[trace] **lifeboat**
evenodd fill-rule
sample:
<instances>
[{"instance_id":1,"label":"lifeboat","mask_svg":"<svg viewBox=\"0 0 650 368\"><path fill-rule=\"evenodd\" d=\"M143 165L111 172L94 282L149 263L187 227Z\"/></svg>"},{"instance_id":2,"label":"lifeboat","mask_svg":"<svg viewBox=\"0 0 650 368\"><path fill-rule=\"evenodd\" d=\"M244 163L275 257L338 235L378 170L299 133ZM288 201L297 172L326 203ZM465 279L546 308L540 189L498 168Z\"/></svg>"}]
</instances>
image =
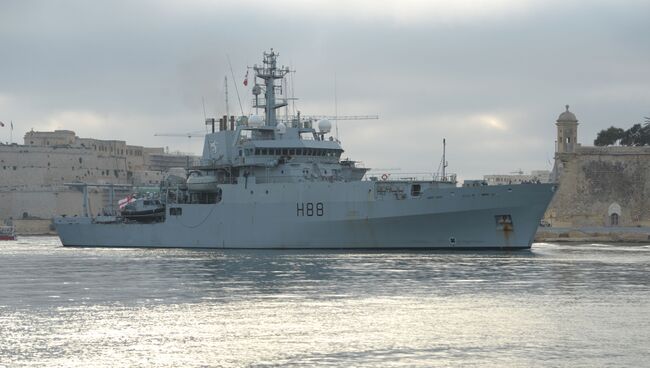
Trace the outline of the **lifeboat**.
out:
<instances>
[{"instance_id":1,"label":"lifeboat","mask_svg":"<svg viewBox=\"0 0 650 368\"><path fill-rule=\"evenodd\" d=\"M214 192L218 191L218 181L216 177L211 175L205 175L199 171L191 171L189 176L187 179L187 187L189 191L196 192Z\"/></svg>"}]
</instances>

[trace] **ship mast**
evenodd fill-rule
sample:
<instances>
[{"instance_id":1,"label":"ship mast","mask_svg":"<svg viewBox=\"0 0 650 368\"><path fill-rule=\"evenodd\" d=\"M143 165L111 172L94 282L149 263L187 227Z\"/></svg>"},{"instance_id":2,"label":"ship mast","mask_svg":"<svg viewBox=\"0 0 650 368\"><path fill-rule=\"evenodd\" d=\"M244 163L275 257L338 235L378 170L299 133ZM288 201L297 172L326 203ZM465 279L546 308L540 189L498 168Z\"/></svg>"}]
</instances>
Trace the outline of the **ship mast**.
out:
<instances>
[{"instance_id":1,"label":"ship mast","mask_svg":"<svg viewBox=\"0 0 650 368\"><path fill-rule=\"evenodd\" d=\"M446 169L447 165L446 156L446 140L447 139L443 138L443 149L442 168L442 176L443 180L446 180Z\"/></svg>"},{"instance_id":2,"label":"ship mast","mask_svg":"<svg viewBox=\"0 0 650 368\"><path fill-rule=\"evenodd\" d=\"M225 76L224 79L224 84L225 98L225 102L226 114L228 120L229 118L229 109L228 90L228 85L227 76Z\"/></svg>"},{"instance_id":3,"label":"ship mast","mask_svg":"<svg viewBox=\"0 0 650 368\"><path fill-rule=\"evenodd\" d=\"M281 89L281 86L275 85L275 80L284 78L284 77L290 70L286 67L277 68L277 58L278 54L271 49L269 53L264 52L263 66L254 65L255 74L256 78L261 78L264 82L264 101L259 102L256 97L255 108L264 108L265 112L265 126L273 126L277 125L276 110L277 109L288 105L286 99L282 99L276 102L276 89Z\"/></svg>"}]
</instances>

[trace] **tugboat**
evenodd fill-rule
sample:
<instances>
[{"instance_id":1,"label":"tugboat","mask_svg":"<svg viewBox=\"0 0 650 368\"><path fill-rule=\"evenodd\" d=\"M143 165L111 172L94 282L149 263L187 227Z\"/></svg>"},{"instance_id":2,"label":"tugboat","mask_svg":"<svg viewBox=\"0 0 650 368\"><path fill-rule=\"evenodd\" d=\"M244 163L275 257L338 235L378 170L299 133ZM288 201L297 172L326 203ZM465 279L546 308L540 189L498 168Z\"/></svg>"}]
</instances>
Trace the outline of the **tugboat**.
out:
<instances>
[{"instance_id":1,"label":"tugboat","mask_svg":"<svg viewBox=\"0 0 650 368\"><path fill-rule=\"evenodd\" d=\"M272 50L264 53L262 64L253 66L255 78L252 88L254 114L238 116L224 116L215 130L215 118L206 119L206 124L212 125L212 132L206 135L200 164L192 168L184 184L166 180L161 189L160 203L141 201L120 216L99 220L90 215L85 204L85 215L77 217L55 217L54 223L64 246L232 248L325 248L340 249L363 248L419 248L521 249L530 248L540 220L555 192L555 184L532 183L495 186L464 184L459 186L454 174L443 173L425 178L402 178L386 175L367 176L368 169L358 162L341 158L343 149L337 136L331 134L332 123L322 118L289 114L285 83L280 83L291 70L277 64L278 53ZM396 146L387 136L386 147ZM282 116L276 113L278 109L286 113ZM83 195L87 199L87 184Z\"/></svg>"}]
</instances>

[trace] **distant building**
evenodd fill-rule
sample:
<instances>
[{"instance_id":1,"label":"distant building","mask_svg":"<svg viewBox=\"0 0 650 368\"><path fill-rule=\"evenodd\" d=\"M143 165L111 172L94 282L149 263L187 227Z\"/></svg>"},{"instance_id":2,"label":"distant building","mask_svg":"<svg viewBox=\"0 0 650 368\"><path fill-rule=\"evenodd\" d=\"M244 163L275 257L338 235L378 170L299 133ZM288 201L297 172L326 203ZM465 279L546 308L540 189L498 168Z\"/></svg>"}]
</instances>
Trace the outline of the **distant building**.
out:
<instances>
[{"instance_id":1,"label":"distant building","mask_svg":"<svg viewBox=\"0 0 650 368\"><path fill-rule=\"evenodd\" d=\"M526 174L522 171L514 173L508 174L501 174L485 175L484 180L490 185L506 185L510 184L533 183L546 183L550 182L550 178L551 172L547 170L534 170L529 173L531 174Z\"/></svg>"},{"instance_id":2,"label":"distant building","mask_svg":"<svg viewBox=\"0 0 650 368\"><path fill-rule=\"evenodd\" d=\"M559 188L546 213L545 218L551 225L561 227L618 226L650 226L650 147L623 147L619 146L603 147L583 146L578 143L578 120L566 105L566 110L560 114L556 122L557 132L555 163L551 177L559 182Z\"/></svg>"},{"instance_id":3,"label":"distant building","mask_svg":"<svg viewBox=\"0 0 650 368\"><path fill-rule=\"evenodd\" d=\"M0 144L0 221L10 219L17 221L22 220L50 219L54 214L65 214L72 215L81 213L81 192L65 187L64 183L75 182L128 184L147 187L158 186L164 175L171 168L198 165L199 157L192 155L167 154L162 147L148 147L129 145L124 141L116 140L103 140L77 137L74 131L66 130L56 130L52 132L29 131L24 135L24 145L12 144ZM92 207L98 211L110 205L107 193L97 190L92 190L90 198Z\"/></svg>"}]
</instances>

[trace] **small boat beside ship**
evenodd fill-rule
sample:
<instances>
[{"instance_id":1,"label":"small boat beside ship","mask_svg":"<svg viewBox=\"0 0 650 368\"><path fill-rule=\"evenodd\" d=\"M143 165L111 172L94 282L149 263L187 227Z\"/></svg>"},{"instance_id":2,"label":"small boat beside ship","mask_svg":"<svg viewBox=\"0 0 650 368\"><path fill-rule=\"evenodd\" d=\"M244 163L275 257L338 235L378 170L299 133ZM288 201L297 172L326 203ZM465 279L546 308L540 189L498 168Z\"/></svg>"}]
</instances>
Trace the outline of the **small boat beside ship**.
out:
<instances>
[{"instance_id":1,"label":"small boat beside ship","mask_svg":"<svg viewBox=\"0 0 650 368\"><path fill-rule=\"evenodd\" d=\"M16 240L16 237L15 226L11 225L3 225L1 226L0 227L0 240Z\"/></svg>"},{"instance_id":2,"label":"small boat beside ship","mask_svg":"<svg viewBox=\"0 0 650 368\"><path fill-rule=\"evenodd\" d=\"M159 199L147 198L137 198L132 201L121 208L121 216L125 219L145 223L158 221L164 218L165 206Z\"/></svg>"}]
</instances>

